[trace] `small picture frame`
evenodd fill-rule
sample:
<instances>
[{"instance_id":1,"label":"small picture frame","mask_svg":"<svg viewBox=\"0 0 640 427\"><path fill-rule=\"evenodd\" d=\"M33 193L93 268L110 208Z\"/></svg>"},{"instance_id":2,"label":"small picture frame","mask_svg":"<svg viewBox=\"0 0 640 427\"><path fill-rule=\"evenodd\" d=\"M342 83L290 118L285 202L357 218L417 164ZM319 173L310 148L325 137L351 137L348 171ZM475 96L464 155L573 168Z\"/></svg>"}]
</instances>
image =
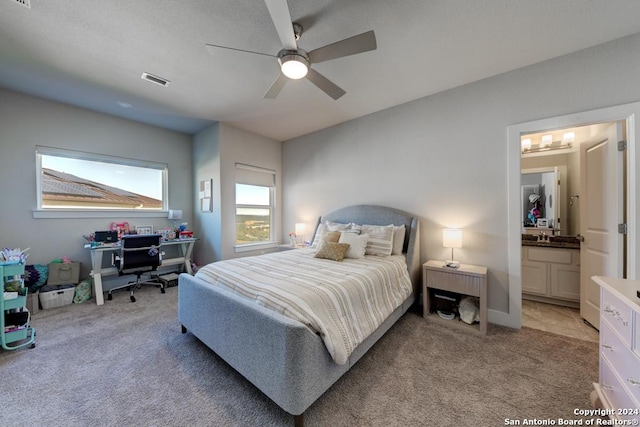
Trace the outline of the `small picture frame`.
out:
<instances>
[{"instance_id":1,"label":"small picture frame","mask_svg":"<svg viewBox=\"0 0 640 427\"><path fill-rule=\"evenodd\" d=\"M146 235L153 234L153 226L149 225L145 225L141 226L135 226L136 234L141 235Z\"/></svg>"},{"instance_id":2,"label":"small picture frame","mask_svg":"<svg viewBox=\"0 0 640 427\"><path fill-rule=\"evenodd\" d=\"M172 230L166 229L163 230L158 230L158 235L159 233L162 237L162 241L166 241L170 239L174 239L171 236L172 233L175 237L175 233Z\"/></svg>"}]
</instances>

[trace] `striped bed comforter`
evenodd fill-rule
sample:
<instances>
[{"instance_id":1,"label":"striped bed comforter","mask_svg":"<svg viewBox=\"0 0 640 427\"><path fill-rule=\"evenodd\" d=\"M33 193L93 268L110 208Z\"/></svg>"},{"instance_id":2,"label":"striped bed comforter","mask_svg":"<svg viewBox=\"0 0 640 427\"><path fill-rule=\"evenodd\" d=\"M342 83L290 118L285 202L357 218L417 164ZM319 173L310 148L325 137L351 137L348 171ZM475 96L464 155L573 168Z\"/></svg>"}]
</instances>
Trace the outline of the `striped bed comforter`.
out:
<instances>
[{"instance_id":1,"label":"striped bed comforter","mask_svg":"<svg viewBox=\"0 0 640 427\"><path fill-rule=\"evenodd\" d=\"M381 325L384 320L412 293L412 286L403 255L385 257L367 256L361 259L346 259L341 262L314 258L314 249L306 248L257 256L221 261L204 266L196 273L197 277L213 285L224 288L240 296L301 322L320 335L334 361L338 364L345 364L353 350Z\"/></svg>"}]
</instances>

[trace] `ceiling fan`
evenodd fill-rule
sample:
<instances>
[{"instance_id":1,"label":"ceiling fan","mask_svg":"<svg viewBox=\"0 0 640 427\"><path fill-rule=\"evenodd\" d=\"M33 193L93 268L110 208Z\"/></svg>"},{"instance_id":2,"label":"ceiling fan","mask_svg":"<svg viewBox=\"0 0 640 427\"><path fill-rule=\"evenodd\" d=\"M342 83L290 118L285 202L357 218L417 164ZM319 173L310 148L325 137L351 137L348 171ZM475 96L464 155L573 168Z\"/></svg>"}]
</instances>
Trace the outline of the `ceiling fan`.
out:
<instances>
[{"instance_id":1,"label":"ceiling fan","mask_svg":"<svg viewBox=\"0 0 640 427\"><path fill-rule=\"evenodd\" d=\"M265 0L265 2L283 47L276 55L211 44L206 44L208 49L214 49L221 48L273 57L278 59L281 72L262 98L274 99L280 92L289 79L300 79L304 77L335 100L343 96L346 92L321 74L311 68L311 64L339 58L377 49L375 34L373 30L330 44L308 52L298 47L296 42L301 36L303 29L299 23L292 23L287 0Z\"/></svg>"}]
</instances>

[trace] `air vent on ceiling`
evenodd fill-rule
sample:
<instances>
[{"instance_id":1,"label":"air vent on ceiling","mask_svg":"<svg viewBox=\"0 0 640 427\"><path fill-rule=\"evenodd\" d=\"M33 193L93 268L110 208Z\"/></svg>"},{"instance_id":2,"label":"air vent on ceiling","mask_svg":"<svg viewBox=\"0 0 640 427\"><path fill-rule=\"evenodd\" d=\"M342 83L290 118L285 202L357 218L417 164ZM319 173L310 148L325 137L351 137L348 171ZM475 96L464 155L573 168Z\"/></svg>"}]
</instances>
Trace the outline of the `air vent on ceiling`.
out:
<instances>
[{"instance_id":1,"label":"air vent on ceiling","mask_svg":"<svg viewBox=\"0 0 640 427\"><path fill-rule=\"evenodd\" d=\"M170 81L167 80L158 76L157 76L144 72L141 77L143 79L154 83L165 87L169 85Z\"/></svg>"},{"instance_id":2,"label":"air vent on ceiling","mask_svg":"<svg viewBox=\"0 0 640 427\"><path fill-rule=\"evenodd\" d=\"M27 8L31 9L30 2L30 0L13 0L17 3Z\"/></svg>"}]
</instances>

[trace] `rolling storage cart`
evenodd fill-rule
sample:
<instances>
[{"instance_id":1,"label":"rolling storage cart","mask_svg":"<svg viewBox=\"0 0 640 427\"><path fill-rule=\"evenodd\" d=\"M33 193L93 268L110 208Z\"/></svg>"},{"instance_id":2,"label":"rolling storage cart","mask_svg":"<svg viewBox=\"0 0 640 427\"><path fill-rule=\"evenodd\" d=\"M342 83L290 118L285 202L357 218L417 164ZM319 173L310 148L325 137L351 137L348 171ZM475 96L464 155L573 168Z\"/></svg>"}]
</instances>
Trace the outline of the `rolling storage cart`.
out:
<instances>
[{"instance_id":1,"label":"rolling storage cart","mask_svg":"<svg viewBox=\"0 0 640 427\"><path fill-rule=\"evenodd\" d=\"M6 284L17 280L21 280L25 270L25 265L15 262L0 262L0 281L3 293L0 299L0 342L4 350L12 350L28 346L35 348L35 329L30 324L30 313L26 307L27 301L27 293L28 289L22 285L18 288L17 295L7 292Z\"/></svg>"}]
</instances>

